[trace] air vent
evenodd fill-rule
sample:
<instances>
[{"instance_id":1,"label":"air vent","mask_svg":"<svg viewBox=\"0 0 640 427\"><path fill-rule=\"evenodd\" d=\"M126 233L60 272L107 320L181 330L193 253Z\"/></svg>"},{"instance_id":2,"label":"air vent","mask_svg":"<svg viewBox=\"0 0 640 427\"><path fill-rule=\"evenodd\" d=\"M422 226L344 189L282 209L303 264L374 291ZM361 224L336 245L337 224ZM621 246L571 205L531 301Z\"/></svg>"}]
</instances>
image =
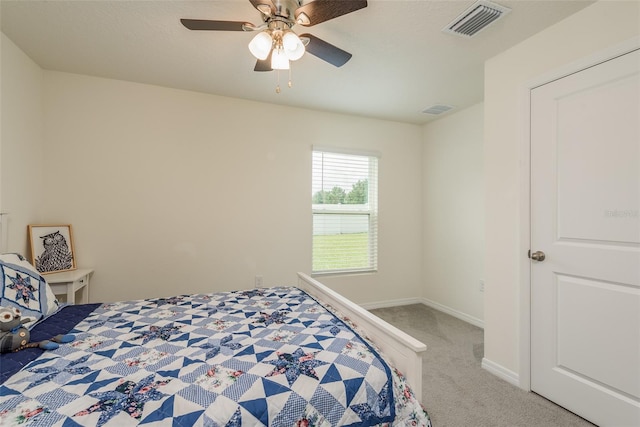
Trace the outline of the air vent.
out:
<instances>
[{"instance_id":1,"label":"air vent","mask_svg":"<svg viewBox=\"0 0 640 427\"><path fill-rule=\"evenodd\" d=\"M431 106L422 111L423 113L433 115L439 115L455 108L454 106L442 104L437 104L432 106Z\"/></svg>"},{"instance_id":2,"label":"air vent","mask_svg":"<svg viewBox=\"0 0 640 427\"><path fill-rule=\"evenodd\" d=\"M461 14L441 31L465 37L472 37L485 28L506 14L510 12L509 8L487 1L479 0Z\"/></svg>"}]
</instances>

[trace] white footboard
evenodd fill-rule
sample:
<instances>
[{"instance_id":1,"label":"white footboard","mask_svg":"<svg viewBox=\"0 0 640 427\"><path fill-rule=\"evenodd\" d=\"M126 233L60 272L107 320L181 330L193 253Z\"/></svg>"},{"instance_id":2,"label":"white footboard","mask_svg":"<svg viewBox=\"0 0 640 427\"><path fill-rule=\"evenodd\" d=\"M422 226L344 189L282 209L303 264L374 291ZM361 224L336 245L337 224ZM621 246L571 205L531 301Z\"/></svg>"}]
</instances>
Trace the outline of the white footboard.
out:
<instances>
[{"instance_id":1,"label":"white footboard","mask_svg":"<svg viewBox=\"0 0 640 427\"><path fill-rule=\"evenodd\" d=\"M317 299L330 305L344 315L350 318L382 351L399 371L405 375L418 400L422 401L422 354L426 349L426 345L383 320L304 273L298 273L298 286Z\"/></svg>"}]
</instances>

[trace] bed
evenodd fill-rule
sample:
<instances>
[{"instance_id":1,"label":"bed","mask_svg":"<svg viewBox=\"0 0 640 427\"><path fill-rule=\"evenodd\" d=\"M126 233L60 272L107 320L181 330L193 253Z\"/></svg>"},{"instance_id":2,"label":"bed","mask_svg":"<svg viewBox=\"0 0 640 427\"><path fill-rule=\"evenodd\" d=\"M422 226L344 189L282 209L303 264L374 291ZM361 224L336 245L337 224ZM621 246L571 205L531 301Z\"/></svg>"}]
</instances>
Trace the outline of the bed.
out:
<instances>
[{"instance_id":1,"label":"bed","mask_svg":"<svg viewBox=\"0 0 640 427\"><path fill-rule=\"evenodd\" d=\"M425 346L305 274L298 273L298 285L99 304L74 305L57 309L52 301L44 301L42 319L31 328L32 342L61 333L72 333L74 341L51 351L29 349L0 355L0 425L67 426L258 426L262 425L281 426L430 426L430 420L416 396L421 396L421 357ZM15 283L15 271L22 272L23 283L29 269L25 263L2 263L3 293L2 305L20 304L27 310L39 311L32 299L50 300L45 279L33 272L31 306L24 307L23 294L16 296L9 284Z\"/></svg>"}]
</instances>

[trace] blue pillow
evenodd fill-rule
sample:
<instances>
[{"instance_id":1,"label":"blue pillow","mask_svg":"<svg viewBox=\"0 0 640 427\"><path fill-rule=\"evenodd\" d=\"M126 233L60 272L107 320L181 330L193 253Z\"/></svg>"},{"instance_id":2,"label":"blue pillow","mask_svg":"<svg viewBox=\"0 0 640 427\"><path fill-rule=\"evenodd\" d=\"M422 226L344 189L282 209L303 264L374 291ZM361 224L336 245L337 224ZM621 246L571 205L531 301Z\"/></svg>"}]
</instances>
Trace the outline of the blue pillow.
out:
<instances>
[{"instance_id":1,"label":"blue pillow","mask_svg":"<svg viewBox=\"0 0 640 427\"><path fill-rule=\"evenodd\" d=\"M18 254L1 254L0 259L0 306L15 307L21 310L23 318L29 318L33 320L24 326L28 328L33 326L35 322L56 312L59 307L59 303L45 279L25 258Z\"/></svg>"}]
</instances>

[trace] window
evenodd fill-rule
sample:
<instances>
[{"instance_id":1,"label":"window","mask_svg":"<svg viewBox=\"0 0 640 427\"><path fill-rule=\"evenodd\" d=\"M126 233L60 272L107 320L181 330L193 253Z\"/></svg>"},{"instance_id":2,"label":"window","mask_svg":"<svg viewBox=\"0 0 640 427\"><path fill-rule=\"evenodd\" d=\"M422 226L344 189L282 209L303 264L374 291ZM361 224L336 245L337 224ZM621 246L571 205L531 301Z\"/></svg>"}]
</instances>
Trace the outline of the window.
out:
<instances>
[{"instance_id":1,"label":"window","mask_svg":"<svg viewBox=\"0 0 640 427\"><path fill-rule=\"evenodd\" d=\"M378 155L313 147L312 191L313 232L312 273L337 273L375 271L377 267L377 203Z\"/></svg>"}]
</instances>

